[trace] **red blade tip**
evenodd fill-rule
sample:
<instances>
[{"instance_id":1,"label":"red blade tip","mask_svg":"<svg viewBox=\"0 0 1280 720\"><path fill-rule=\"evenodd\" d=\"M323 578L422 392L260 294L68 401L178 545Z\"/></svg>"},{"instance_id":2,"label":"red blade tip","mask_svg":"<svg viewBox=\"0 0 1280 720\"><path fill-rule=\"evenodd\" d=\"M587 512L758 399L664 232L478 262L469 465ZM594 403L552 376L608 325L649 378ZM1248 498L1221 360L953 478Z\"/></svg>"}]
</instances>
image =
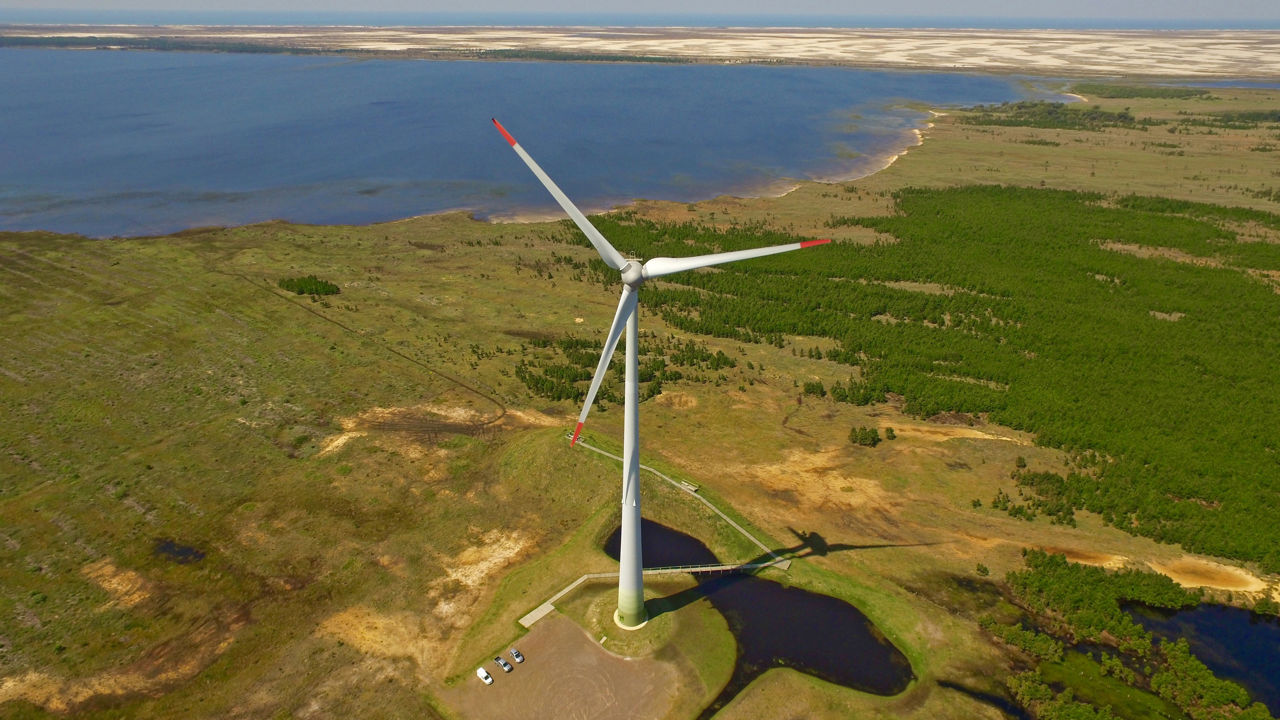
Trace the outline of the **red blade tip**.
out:
<instances>
[{"instance_id":1,"label":"red blade tip","mask_svg":"<svg viewBox=\"0 0 1280 720\"><path fill-rule=\"evenodd\" d=\"M800 244L801 248L806 248L814 246L826 244L832 241L829 239L818 239L812 240L802 241Z\"/></svg>"},{"instance_id":2,"label":"red blade tip","mask_svg":"<svg viewBox=\"0 0 1280 720\"><path fill-rule=\"evenodd\" d=\"M511 146L517 145L516 141L495 118L491 118L492 121L497 128Z\"/></svg>"},{"instance_id":3,"label":"red blade tip","mask_svg":"<svg viewBox=\"0 0 1280 720\"><path fill-rule=\"evenodd\" d=\"M575 445L583 428L584 423L579 422L576 427L573 437L571 441L571 447Z\"/></svg>"}]
</instances>

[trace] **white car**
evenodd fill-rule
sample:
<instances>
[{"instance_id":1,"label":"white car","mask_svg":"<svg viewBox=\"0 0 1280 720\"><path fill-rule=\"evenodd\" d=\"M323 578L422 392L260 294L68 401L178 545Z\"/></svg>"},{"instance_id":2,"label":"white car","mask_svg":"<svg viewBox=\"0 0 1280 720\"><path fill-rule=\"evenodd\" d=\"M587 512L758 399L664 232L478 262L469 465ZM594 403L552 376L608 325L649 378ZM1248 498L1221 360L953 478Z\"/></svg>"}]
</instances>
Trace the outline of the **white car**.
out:
<instances>
[{"instance_id":1,"label":"white car","mask_svg":"<svg viewBox=\"0 0 1280 720\"><path fill-rule=\"evenodd\" d=\"M518 663L524 663L524 656L514 647L509 650L510 654L514 660Z\"/></svg>"},{"instance_id":2,"label":"white car","mask_svg":"<svg viewBox=\"0 0 1280 720\"><path fill-rule=\"evenodd\" d=\"M492 676L482 667L476 669L476 676L480 679L487 685L493 684L494 680Z\"/></svg>"}]
</instances>

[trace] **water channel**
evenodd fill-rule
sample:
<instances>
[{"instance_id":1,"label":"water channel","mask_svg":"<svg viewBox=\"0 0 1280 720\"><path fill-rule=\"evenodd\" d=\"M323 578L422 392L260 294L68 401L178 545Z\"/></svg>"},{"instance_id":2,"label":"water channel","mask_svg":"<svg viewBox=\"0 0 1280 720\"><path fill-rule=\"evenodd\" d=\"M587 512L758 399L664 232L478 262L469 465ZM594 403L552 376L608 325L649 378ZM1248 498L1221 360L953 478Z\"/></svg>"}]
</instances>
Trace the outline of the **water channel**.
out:
<instances>
[{"instance_id":1,"label":"water channel","mask_svg":"<svg viewBox=\"0 0 1280 720\"><path fill-rule=\"evenodd\" d=\"M909 662L856 607L836 598L789 587L745 573L727 573L704 581L695 587L662 600L663 605L677 607L705 598L725 617L737 643L737 657L732 676L722 691L700 715L700 720L711 717L755 679L771 668L788 667L839 685L878 695L892 695L902 692L915 677ZM720 563L704 544L692 537L644 519L641 533L645 567ZM621 530L615 530L603 546L606 553L617 559Z\"/></svg>"}]
</instances>

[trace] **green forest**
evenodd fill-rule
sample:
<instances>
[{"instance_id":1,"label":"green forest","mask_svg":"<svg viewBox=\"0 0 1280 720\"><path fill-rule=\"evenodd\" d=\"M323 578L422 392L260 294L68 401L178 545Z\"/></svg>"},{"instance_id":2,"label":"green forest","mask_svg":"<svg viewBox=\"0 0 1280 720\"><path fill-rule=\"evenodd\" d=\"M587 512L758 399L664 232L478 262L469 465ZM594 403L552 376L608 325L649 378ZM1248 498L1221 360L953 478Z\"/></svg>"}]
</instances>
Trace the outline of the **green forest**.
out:
<instances>
[{"instance_id":1,"label":"green forest","mask_svg":"<svg viewBox=\"0 0 1280 720\"><path fill-rule=\"evenodd\" d=\"M1071 508L1093 511L1119 528L1196 551L1255 562L1269 572L1280 571L1280 428L1280 391L1274 379L1280 350L1280 297L1258 272L1280 270L1280 244L1238 241L1230 223L1243 219L1275 228L1280 216L1192 203L995 186L952 189L907 189L896 194L898 213L889 217L835 218L837 224L863 225L898 239L871 245L838 244L668 277L645 288L645 307L679 330L808 350L806 336L836 341L824 358L850 365L850 381L832 399L862 404L883 401L889 391L905 396L904 410L926 418L942 412L961 412L1036 434L1039 443L1067 450L1076 461L1060 475L1025 475L1024 485L1042 494L1044 511L1068 523ZM621 214L594 219L623 253L644 257L689 255L795 241L791 236L749 225L720 230L693 224L657 224ZM1123 247L1164 248L1213 261L1199 265L1107 249L1112 242ZM929 283L940 292L907 291L882 284L893 280ZM596 260L584 281L606 282L616 276ZM566 223L567 242L587 243Z\"/></svg>"},{"instance_id":2,"label":"green forest","mask_svg":"<svg viewBox=\"0 0 1280 720\"><path fill-rule=\"evenodd\" d=\"M313 275L308 276L282 279L277 283L280 288L299 295L307 294L314 295L331 295L340 293L339 286L331 282L320 279Z\"/></svg>"}]
</instances>

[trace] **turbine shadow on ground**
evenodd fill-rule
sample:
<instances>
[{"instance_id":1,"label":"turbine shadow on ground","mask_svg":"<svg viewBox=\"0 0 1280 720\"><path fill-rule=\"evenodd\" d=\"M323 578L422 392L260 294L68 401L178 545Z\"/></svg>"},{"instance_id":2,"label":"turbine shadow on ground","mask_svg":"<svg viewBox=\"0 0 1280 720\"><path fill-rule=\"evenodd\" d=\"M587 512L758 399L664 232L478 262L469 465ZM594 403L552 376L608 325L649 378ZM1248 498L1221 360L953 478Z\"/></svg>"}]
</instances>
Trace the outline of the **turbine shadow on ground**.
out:
<instances>
[{"instance_id":1,"label":"turbine shadow on ground","mask_svg":"<svg viewBox=\"0 0 1280 720\"><path fill-rule=\"evenodd\" d=\"M785 559L825 555L835 552L905 546L891 543L867 545L831 543L817 533L792 532L800 542L793 546L763 554L700 583L697 587L663 598L653 598L645 604L650 618L683 607L703 597L723 616L738 645L731 678L699 716L708 719L760 675L775 667L786 667L843 686L879 695L895 695L906 689L915 677L909 661L858 608L839 598L784 585L755 575L753 565ZM644 556L656 567L717 564L717 557L697 539L646 519L643 523ZM606 540L605 553L615 556L620 543L620 530ZM847 662L848 657L858 658L857 662Z\"/></svg>"},{"instance_id":2,"label":"turbine shadow on ground","mask_svg":"<svg viewBox=\"0 0 1280 720\"><path fill-rule=\"evenodd\" d=\"M820 557L839 552L907 547L917 547L937 545L942 542L861 544L829 543L820 533L799 531L789 527L788 531L800 541L794 546L772 550L768 553L762 553L740 564L734 569L726 570L707 579L695 586L665 597L646 600L646 609L650 618L678 610L697 600L708 597L750 576L754 576L764 569L763 565L777 559L800 559L810 557ZM713 558L706 563L716 562Z\"/></svg>"}]
</instances>

